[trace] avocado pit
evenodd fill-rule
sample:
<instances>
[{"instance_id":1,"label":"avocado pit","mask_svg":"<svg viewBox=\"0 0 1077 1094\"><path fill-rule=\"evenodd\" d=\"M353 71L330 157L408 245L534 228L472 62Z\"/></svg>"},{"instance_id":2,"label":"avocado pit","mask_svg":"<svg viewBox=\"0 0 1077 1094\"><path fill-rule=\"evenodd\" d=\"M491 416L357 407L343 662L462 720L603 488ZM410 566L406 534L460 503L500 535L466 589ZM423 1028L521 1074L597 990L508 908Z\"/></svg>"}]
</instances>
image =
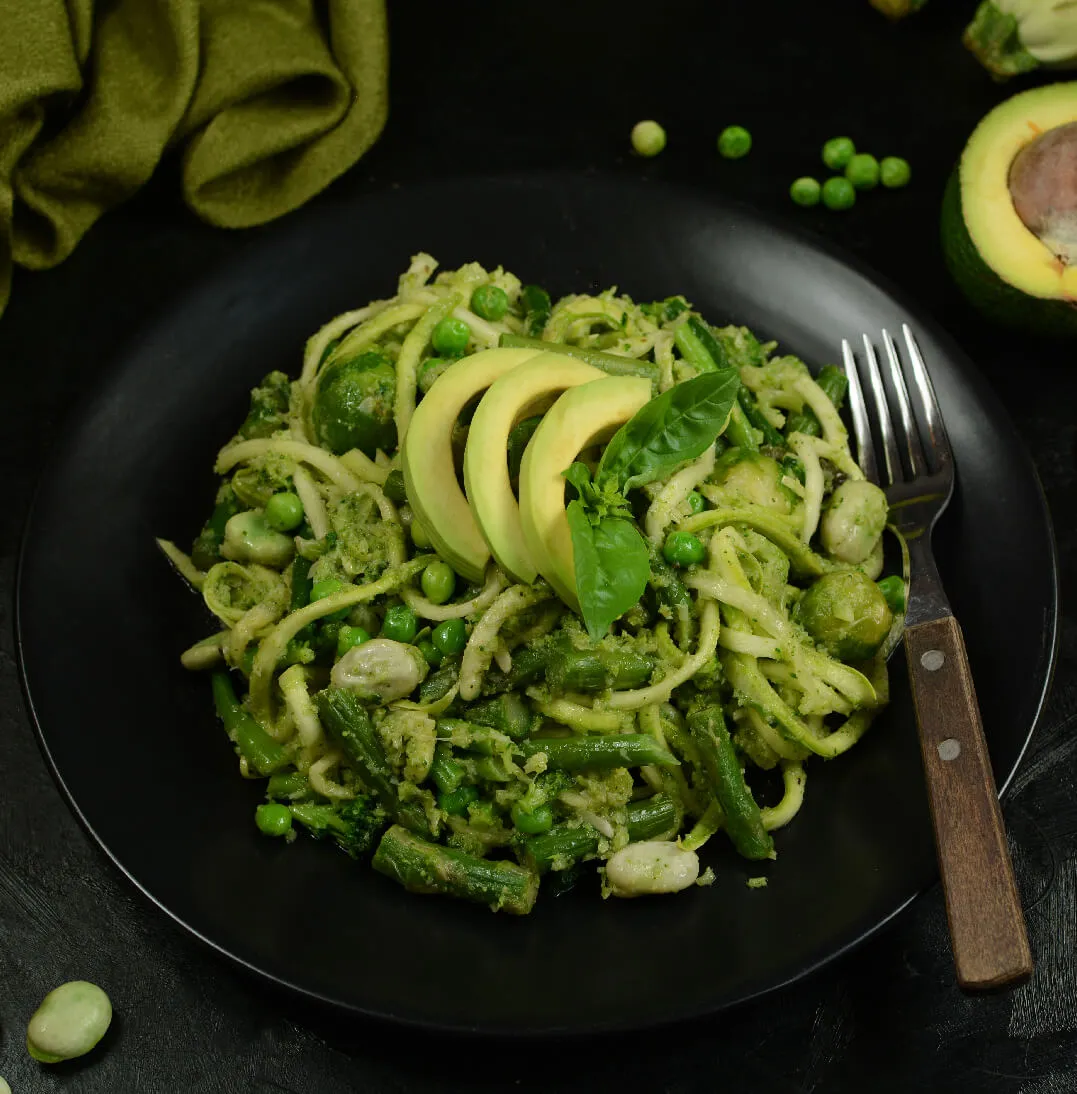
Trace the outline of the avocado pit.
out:
<instances>
[{"instance_id":1,"label":"avocado pit","mask_svg":"<svg viewBox=\"0 0 1077 1094\"><path fill-rule=\"evenodd\" d=\"M1014 160L1009 173L1008 184L1015 211L1025 226L1066 266L1077 265L1077 122L1071 122L1048 130L1023 147Z\"/></svg>"}]
</instances>

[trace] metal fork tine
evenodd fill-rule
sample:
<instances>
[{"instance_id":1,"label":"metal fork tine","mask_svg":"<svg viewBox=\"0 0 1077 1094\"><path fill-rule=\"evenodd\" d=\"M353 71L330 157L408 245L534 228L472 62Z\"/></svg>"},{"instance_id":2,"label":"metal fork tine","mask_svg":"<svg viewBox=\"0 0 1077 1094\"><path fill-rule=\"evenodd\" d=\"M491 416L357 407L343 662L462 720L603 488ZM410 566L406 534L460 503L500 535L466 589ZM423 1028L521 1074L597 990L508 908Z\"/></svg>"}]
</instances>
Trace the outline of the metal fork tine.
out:
<instances>
[{"instance_id":1,"label":"metal fork tine","mask_svg":"<svg viewBox=\"0 0 1077 1094\"><path fill-rule=\"evenodd\" d=\"M951 460L951 451L948 437L931 380L915 337L908 324L903 324L904 339L909 352L914 378L920 394L924 416L931 445L936 459L940 465L947 465Z\"/></svg>"},{"instance_id":2,"label":"metal fork tine","mask_svg":"<svg viewBox=\"0 0 1077 1094\"><path fill-rule=\"evenodd\" d=\"M903 481L904 476L892 421L886 397L886 392L873 344L865 334L863 339L870 380L883 444L885 461L889 482L893 484Z\"/></svg>"},{"instance_id":3,"label":"metal fork tine","mask_svg":"<svg viewBox=\"0 0 1077 1094\"><path fill-rule=\"evenodd\" d=\"M878 483L878 473L868 415L863 393L859 379L854 355L848 340L842 340L842 351L844 366L849 385L849 403L858 450L858 464L869 481Z\"/></svg>"},{"instance_id":4,"label":"metal fork tine","mask_svg":"<svg viewBox=\"0 0 1077 1094\"><path fill-rule=\"evenodd\" d=\"M926 470L926 464L919 437L917 424L911 409L908 391L897 349L889 332L884 328L882 335L889 363L891 375L900 413L905 439L911 477L915 478Z\"/></svg>"}]
</instances>

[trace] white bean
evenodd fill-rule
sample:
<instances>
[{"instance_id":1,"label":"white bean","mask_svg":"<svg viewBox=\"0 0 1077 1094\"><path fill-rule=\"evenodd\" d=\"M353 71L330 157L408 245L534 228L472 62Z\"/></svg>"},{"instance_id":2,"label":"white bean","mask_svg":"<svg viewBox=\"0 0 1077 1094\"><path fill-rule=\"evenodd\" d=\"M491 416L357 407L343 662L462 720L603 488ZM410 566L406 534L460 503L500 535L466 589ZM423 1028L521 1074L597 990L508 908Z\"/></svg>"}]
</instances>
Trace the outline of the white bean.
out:
<instances>
[{"instance_id":1,"label":"white bean","mask_svg":"<svg viewBox=\"0 0 1077 1094\"><path fill-rule=\"evenodd\" d=\"M693 884L699 875L699 860L695 852L686 850L671 841L643 841L629 844L611 856L606 865L606 879L613 896L634 897L639 895L677 892Z\"/></svg>"},{"instance_id":2,"label":"white bean","mask_svg":"<svg viewBox=\"0 0 1077 1094\"><path fill-rule=\"evenodd\" d=\"M96 1045L108 1030L112 1017L112 1008L108 996L100 987L85 981L72 981L62 985L47 994L28 1024L27 1033L27 1049L34 1058L45 1063L55 1063L84 1055Z\"/></svg>"}]
</instances>

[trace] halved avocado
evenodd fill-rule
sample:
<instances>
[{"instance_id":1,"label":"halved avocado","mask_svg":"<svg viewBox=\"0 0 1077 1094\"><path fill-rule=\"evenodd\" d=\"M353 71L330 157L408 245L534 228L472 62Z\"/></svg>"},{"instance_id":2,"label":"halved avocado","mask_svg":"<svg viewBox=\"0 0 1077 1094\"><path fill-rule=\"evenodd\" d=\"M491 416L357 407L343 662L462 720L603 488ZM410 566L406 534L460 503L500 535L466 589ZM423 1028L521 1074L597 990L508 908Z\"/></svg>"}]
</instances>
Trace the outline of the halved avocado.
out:
<instances>
[{"instance_id":1,"label":"halved avocado","mask_svg":"<svg viewBox=\"0 0 1077 1094\"><path fill-rule=\"evenodd\" d=\"M518 504L511 485L507 456L509 434L516 422L540 412L552 394L605 377L601 371L576 359L552 353L541 353L533 359L517 366L494 382L481 400L471 422L464 459L465 489L471 509L494 556L502 568L517 581L532 584L538 572L524 537Z\"/></svg>"},{"instance_id":2,"label":"halved avocado","mask_svg":"<svg viewBox=\"0 0 1077 1094\"><path fill-rule=\"evenodd\" d=\"M402 467L408 499L439 555L468 581L481 582L490 552L457 479L452 446L453 428L465 407L503 374L535 356L534 349L498 349L484 351L462 359L440 375L416 410L411 420L401 454Z\"/></svg>"},{"instance_id":3,"label":"halved avocado","mask_svg":"<svg viewBox=\"0 0 1077 1094\"><path fill-rule=\"evenodd\" d=\"M945 193L942 216L943 249L952 275L969 299L993 319L1044 334L1077 334L1077 185L1072 164L1077 163L1077 81L1033 89L1016 95L989 112L973 133Z\"/></svg>"},{"instance_id":4,"label":"halved avocado","mask_svg":"<svg viewBox=\"0 0 1077 1094\"><path fill-rule=\"evenodd\" d=\"M570 389L560 396L546 415L525 450L520 473L520 517L527 548L536 567L567 605L578 612L572 540L565 509L565 481L563 473L587 446L606 440L651 399L651 387L649 379L639 377L604 377Z\"/></svg>"}]
</instances>

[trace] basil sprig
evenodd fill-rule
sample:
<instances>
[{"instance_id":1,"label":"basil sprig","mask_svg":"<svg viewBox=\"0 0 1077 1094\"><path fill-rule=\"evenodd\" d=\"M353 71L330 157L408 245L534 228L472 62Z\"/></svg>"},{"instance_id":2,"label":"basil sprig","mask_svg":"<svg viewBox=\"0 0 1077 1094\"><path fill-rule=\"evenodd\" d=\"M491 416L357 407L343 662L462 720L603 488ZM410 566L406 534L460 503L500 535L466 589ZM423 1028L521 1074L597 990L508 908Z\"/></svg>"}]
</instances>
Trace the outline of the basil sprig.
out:
<instances>
[{"instance_id":1,"label":"basil sprig","mask_svg":"<svg viewBox=\"0 0 1077 1094\"><path fill-rule=\"evenodd\" d=\"M629 490L669 475L678 465L701 455L725 429L741 383L735 369L704 374L675 386L649 402L617 432L606 447L593 480L586 466L575 462L564 474L579 496L566 507L573 546L576 586L582 615L590 636L597 641L606 634L611 624L641 599L649 576L649 550L633 519L626 496Z\"/></svg>"}]
</instances>

